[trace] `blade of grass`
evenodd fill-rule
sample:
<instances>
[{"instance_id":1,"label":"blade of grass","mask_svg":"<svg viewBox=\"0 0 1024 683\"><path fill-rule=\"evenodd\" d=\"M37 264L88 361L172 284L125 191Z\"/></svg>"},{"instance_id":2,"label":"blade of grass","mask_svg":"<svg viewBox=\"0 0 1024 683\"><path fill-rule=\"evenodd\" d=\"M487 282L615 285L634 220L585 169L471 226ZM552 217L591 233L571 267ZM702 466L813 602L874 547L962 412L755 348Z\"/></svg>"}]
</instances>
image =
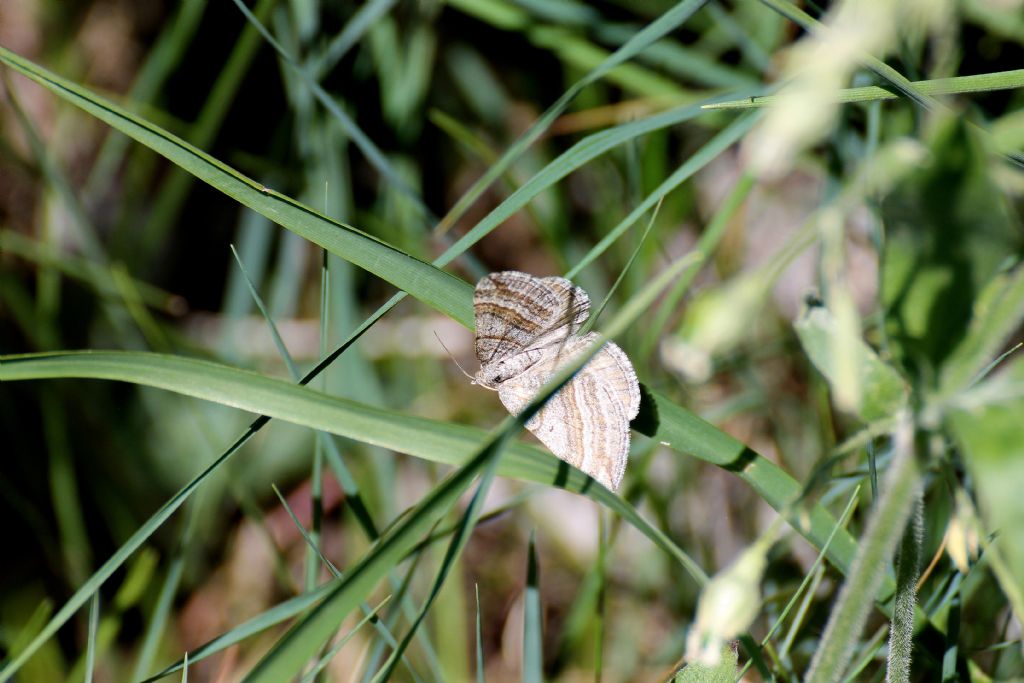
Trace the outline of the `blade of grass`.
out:
<instances>
[{"instance_id":1,"label":"blade of grass","mask_svg":"<svg viewBox=\"0 0 1024 683\"><path fill-rule=\"evenodd\" d=\"M484 669L482 625L480 607L479 584L474 584L475 600L475 649L476 679L477 683L485 683L485 674Z\"/></svg>"},{"instance_id":2,"label":"blade of grass","mask_svg":"<svg viewBox=\"0 0 1024 683\"><path fill-rule=\"evenodd\" d=\"M297 61L270 33L260 20L239 0L232 0L236 6L246 19L294 72L302 83L314 96L317 100L341 125L350 139L360 150L372 166L393 186L398 189L427 220L435 220L431 212L417 192L404 181L373 142L344 110L307 72L306 68Z\"/></svg>"},{"instance_id":3,"label":"blade of grass","mask_svg":"<svg viewBox=\"0 0 1024 683\"><path fill-rule=\"evenodd\" d=\"M154 657L173 605L174 599L181 582L186 560L186 550L190 545L197 506L193 505L188 509L177 551L169 566L154 609L149 621L143 643L131 677L131 681L141 681L151 669Z\"/></svg>"},{"instance_id":4,"label":"blade of grass","mask_svg":"<svg viewBox=\"0 0 1024 683\"><path fill-rule=\"evenodd\" d=\"M225 63L218 71L216 81L211 91L205 96L203 106L198 117L184 136L198 149L210 147L221 128L260 46L258 34L249 26L244 26ZM140 232L136 226L126 226L123 221L118 230L123 233L127 228L139 232L144 238L132 242L138 250L143 250L151 260L158 249L163 247L168 232L177 220L191 185L193 177L174 168L165 180L149 214L150 218ZM254 11L259 16L268 17L278 0L259 0ZM113 126L138 142L147 143L122 128ZM153 149L159 154L165 155L158 149ZM185 168L189 173L196 174L189 169Z\"/></svg>"},{"instance_id":5,"label":"blade of grass","mask_svg":"<svg viewBox=\"0 0 1024 683\"><path fill-rule=\"evenodd\" d=\"M268 189L182 140L81 87L57 76L0 46L0 61L162 155L215 188L299 235L375 274L467 325L472 318L472 307L466 283L358 230L332 220L292 199Z\"/></svg>"},{"instance_id":6,"label":"blade of grass","mask_svg":"<svg viewBox=\"0 0 1024 683\"><path fill-rule=\"evenodd\" d=\"M430 608L438 596L448 575L465 547L470 535L478 520L481 508L489 490L494 476L499 453L490 459L471 500L455 529L432 586L418 613L410 625L406 634L374 678L372 683L379 683L390 679L400 657L404 656L405 651Z\"/></svg>"},{"instance_id":7,"label":"blade of grass","mask_svg":"<svg viewBox=\"0 0 1024 683\"><path fill-rule=\"evenodd\" d=\"M514 214L543 191L581 166L611 149L642 135L690 120L699 115L700 103L691 106L675 109L643 119L614 127L588 136L567 150L541 170L492 210L471 229L451 246L435 263L444 267L451 259L450 254L457 254L473 245ZM647 206L643 211L633 211L639 216L651 207ZM609 243L615 239L617 235L608 239ZM631 224L637 219L633 218L627 222Z\"/></svg>"},{"instance_id":8,"label":"blade of grass","mask_svg":"<svg viewBox=\"0 0 1024 683\"><path fill-rule=\"evenodd\" d=\"M659 39L680 26L705 4L706 0L683 0L638 32L597 67L571 86L508 148L499 161L490 167L487 172L470 187L437 226L437 232L443 233L463 216L466 211L493 182L498 179L519 156L543 134L584 88L600 79L615 67L633 58Z\"/></svg>"},{"instance_id":9,"label":"blade of grass","mask_svg":"<svg viewBox=\"0 0 1024 683\"><path fill-rule=\"evenodd\" d=\"M647 211L652 208L679 185L720 155L749 131L756 121L756 117L740 117L717 134L681 165L640 203L636 208L605 235L566 275L570 279L583 270L601 254Z\"/></svg>"},{"instance_id":10,"label":"blade of grass","mask_svg":"<svg viewBox=\"0 0 1024 683\"><path fill-rule=\"evenodd\" d=\"M100 610L99 605L99 592L93 594L92 598L90 602L87 639L87 649L85 669L85 683L92 683L95 666L97 637Z\"/></svg>"},{"instance_id":11,"label":"blade of grass","mask_svg":"<svg viewBox=\"0 0 1024 683\"><path fill-rule=\"evenodd\" d=\"M366 623L372 619L378 619L378 613L388 602L392 596L387 596L375 607L369 612L365 614L363 618L322 657L318 660L317 664L301 679L301 683L311 683L326 667L330 662L344 646Z\"/></svg>"},{"instance_id":12,"label":"blade of grass","mask_svg":"<svg viewBox=\"0 0 1024 683\"><path fill-rule=\"evenodd\" d=\"M1024 69L911 82L913 86L922 93L929 96L937 96L1024 88ZM838 103L855 103L898 99L900 94L879 86L865 86L840 90L835 100ZM777 102L778 96L768 95L719 102L703 105L704 109L744 109L771 106Z\"/></svg>"},{"instance_id":13,"label":"blade of grass","mask_svg":"<svg viewBox=\"0 0 1024 683\"><path fill-rule=\"evenodd\" d=\"M842 676L848 666L870 608L870 602L864 599L869 595L876 595L885 575L885 570L892 553L903 533L920 485L920 475L916 459L914 426L909 417L904 416L894 432L894 455L886 477L886 484L872 513L850 572L831 614L822 639L809 668L807 679L813 683L836 680Z\"/></svg>"},{"instance_id":14,"label":"blade of grass","mask_svg":"<svg viewBox=\"0 0 1024 683\"><path fill-rule=\"evenodd\" d=\"M531 530L528 548L526 585L524 593L523 624L522 681L530 683L540 683L543 679L543 658L541 612L539 589L539 571L536 554L535 535Z\"/></svg>"}]
</instances>

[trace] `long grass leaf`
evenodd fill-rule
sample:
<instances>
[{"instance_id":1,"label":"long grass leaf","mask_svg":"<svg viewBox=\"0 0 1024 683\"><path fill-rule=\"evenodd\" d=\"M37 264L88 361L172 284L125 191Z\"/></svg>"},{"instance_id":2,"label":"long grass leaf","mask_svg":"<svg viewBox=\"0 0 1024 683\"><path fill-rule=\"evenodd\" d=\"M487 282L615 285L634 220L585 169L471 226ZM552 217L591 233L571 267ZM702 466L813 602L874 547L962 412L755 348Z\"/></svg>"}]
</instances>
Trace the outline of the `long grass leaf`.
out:
<instances>
[{"instance_id":1,"label":"long grass leaf","mask_svg":"<svg viewBox=\"0 0 1024 683\"><path fill-rule=\"evenodd\" d=\"M894 432L894 456L886 477L886 484L869 520L854 562L827 623L825 631L807 674L807 680L813 683L840 680L849 664L870 608L863 596L876 594L883 580L888 562L906 527L906 523L921 485L919 468L916 458L913 425L905 416Z\"/></svg>"},{"instance_id":2,"label":"long grass leaf","mask_svg":"<svg viewBox=\"0 0 1024 683\"><path fill-rule=\"evenodd\" d=\"M913 86L923 94L933 96L985 92L1024 87L1024 69L918 81L911 82ZM878 86L865 86L839 90L834 101L838 103L855 103L897 99L901 96L889 89ZM704 109L744 109L771 106L777 102L778 96L767 95L724 101L703 105Z\"/></svg>"},{"instance_id":3,"label":"long grass leaf","mask_svg":"<svg viewBox=\"0 0 1024 683\"><path fill-rule=\"evenodd\" d=\"M523 625L522 680L526 683L541 683L543 679L543 657L541 611L539 583L539 569L536 554L535 537L532 531L528 547L527 564L527 576L524 594Z\"/></svg>"},{"instance_id":4,"label":"long grass leaf","mask_svg":"<svg viewBox=\"0 0 1024 683\"><path fill-rule=\"evenodd\" d=\"M514 161L547 130L584 88L600 79L617 66L633 58L659 39L680 26L705 4L708 0L683 0L636 34L599 65L571 86L524 132L470 189L466 192L449 212L439 227L442 231L460 218L465 212L494 181L501 177Z\"/></svg>"},{"instance_id":5,"label":"long grass leaf","mask_svg":"<svg viewBox=\"0 0 1024 683\"><path fill-rule=\"evenodd\" d=\"M83 88L52 73L0 46L0 62L10 67L160 154L190 173L246 206L310 241L378 276L468 326L472 318L472 307L466 283L359 230L335 221L300 203L265 187L170 133Z\"/></svg>"}]
</instances>

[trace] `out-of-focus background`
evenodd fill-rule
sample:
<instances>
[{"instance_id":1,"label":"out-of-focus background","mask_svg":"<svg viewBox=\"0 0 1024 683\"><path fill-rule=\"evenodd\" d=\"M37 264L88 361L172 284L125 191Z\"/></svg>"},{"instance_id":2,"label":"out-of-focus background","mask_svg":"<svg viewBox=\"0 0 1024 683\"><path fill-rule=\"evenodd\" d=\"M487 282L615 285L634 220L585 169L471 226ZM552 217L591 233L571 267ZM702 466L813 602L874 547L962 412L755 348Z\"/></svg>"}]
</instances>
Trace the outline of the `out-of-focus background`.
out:
<instances>
[{"instance_id":1,"label":"out-of-focus background","mask_svg":"<svg viewBox=\"0 0 1024 683\"><path fill-rule=\"evenodd\" d=\"M860 484L849 533L862 540L894 452L898 416L912 414L924 504L902 514L920 522L918 605L933 621L918 637L910 678L932 681L949 671L1002 680L1024 675L1019 645L1021 559L1012 542L1021 511L1010 486L1020 468L1019 367L1013 355L989 367L1019 336L1021 157L1024 134L1018 66L1024 62L1024 13L1016 0L825 4L537 0L164 2L7 0L0 4L0 46L6 49L0 103L0 354L108 348L204 359L291 381L292 377L266 322L272 318L301 375L397 291L392 284L249 209L138 142L13 69L11 59L50 71L196 147L267 188L429 263L476 227L487 233L446 269L471 284L492 270L572 275L597 305L612 293L598 329L670 264L699 248L706 256L618 338L645 385L763 455L837 517ZM365 519L383 531L437 489L452 467L353 439L325 442L310 428L275 420L210 475L181 508L86 592L99 598L60 613L166 502L245 432L252 414L146 385L83 378L70 372L0 385L0 517L6 520L0 576L0 655L8 665L31 646L14 681L141 680L254 618L266 626L188 667L191 681L237 681L282 640L287 624L270 621L266 611L332 577L299 529L303 526L342 575L372 551ZM451 572L392 676L395 680L472 680L521 680L540 670L551 680L665 680L682 665L702 586L633 524L585 495L500 475L489 489L483 519L454 561L444 553L467 496L431 530L441 538L418 549L364 600L382 609L384 627L362 626L316 676L331 681L370 680L408 628L441 567ZM712 576L755 547L767 566L743 601L757 611L724 644L747 632L770 643L747 679L800 679L811 665L844 578L835 566L817 567L820 547L785 527L758 547L783 505L754 480L667 447L639 430L621 496ZM475 372L471 330L423 300L427 282L376 324L311 387L394 413L490 429L506 415L495 395L471 384L457 366ZM887 611L865 613L845 672L878 681L886 670ZM872 93L836 107L838 89L879 85L897 93L885 65L916 85L897 101ZM995 73L996 86L928 89L934 79ZM787 84L770 107L699 109L713 99L742 103ZM995 533L1008 538L1004 556L979 554ZM609 56L638 42L642 51L607 71ZM801 16L827 22L833 31L810 31Z\"/></svg>"}]
</instances>

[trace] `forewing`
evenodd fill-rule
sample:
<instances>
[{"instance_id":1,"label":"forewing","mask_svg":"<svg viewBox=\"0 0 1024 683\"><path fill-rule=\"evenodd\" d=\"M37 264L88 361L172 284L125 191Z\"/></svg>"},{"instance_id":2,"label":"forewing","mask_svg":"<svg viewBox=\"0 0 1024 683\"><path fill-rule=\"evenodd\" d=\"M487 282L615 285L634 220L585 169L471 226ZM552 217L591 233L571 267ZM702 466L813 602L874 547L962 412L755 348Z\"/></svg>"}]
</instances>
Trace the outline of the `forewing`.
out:
<instances>
[{"instance_id":1,"label":"forewing","mask_svg":"<svg viewBox=\"0 0 1024 683\"><path fill-rule=\"evenodd\" d=\"M480 280L475 289L474 304L476 331L475 349L478 360L484 365L506 358L532 348L542 348L563 343L585 322L589 311L589 299L584 291L565 279L556 277L540 278L516 271L506 271L491 274Z\"/></svg>"}]
</instances>

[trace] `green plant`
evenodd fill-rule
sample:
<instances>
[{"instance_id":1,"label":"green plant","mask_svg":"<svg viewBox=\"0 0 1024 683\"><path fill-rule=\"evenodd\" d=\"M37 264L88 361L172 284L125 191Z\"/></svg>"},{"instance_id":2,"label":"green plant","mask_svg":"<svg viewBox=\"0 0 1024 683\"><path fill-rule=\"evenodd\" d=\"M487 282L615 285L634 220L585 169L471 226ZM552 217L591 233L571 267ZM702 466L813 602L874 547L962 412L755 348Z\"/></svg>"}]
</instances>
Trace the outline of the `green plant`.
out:
<instances>
[{"instance_id":1,"label":"green plant","mask_svg":"<svg viewBox=\"0 0 1024 683\"><path fill-rule=\"evenodd\" d=\"M54 22L43 49L0 45L5 81L0 176L10 179L0 226L0 422L6 459L0 494L13 526L10 567L0 585L0 680L212 678L218 669L247 679L480 680L568 678L583 670L608 680L726 680L744 665L766 680L1009 678L1024 675L1014 622L1024 616L1024 505L1017 494L1024 413L1019 338L1024 312L1020 72L997 51L1020 51L1024 30L1014 12L981 3L837 3L815 18L782 0L724 5L693 0L647 7L526 0L372 1L356 7L294 2L182 3L168 22L129 16L157 37L138 65L120 66L127 95L78 64L98 63L96 30L112 51L132 44L95 2ZM434 331L463 359L473 323L472 282L491 269L565 272L593 295L597 330L611 333L633 358L645 390L625 486L618 496L516 435L522 424L454 370Z\"/></svg>"}]
</instances>

